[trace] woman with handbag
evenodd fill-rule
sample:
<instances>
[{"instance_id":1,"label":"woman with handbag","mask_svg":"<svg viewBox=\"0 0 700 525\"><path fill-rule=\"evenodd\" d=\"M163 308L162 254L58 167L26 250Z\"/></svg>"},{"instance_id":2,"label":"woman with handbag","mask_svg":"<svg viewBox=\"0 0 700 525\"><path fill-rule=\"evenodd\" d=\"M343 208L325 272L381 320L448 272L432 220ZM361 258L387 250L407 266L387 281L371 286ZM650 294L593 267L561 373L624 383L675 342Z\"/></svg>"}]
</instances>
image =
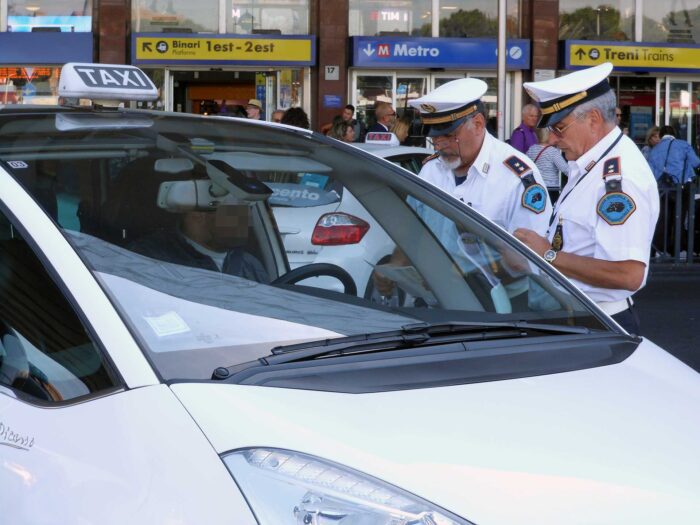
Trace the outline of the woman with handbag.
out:
<instances>
[{"instance_id":1,"label":"woman with handbag","mask_svg":"<svg viewBox=\"0 0 700 525\"><path fill-rule=\"evenodd\" d=\"M687 212L687 198L683 198L682 188L686 187L688 183L696 178L696 172L700 167L700 160L690 144L682 140L676 139L674 127L668 126L661 126L659 133L661 138L658 144L649 153L648 161L659 186L662 207L654 241L654 245L658 252L666 253L670 252L670 247L675 245L675 225L676 207L680 207L681 227L681 249L684 249L686 235L683 234L687 227L685 219Z\"/></svg>"},{"instance_id":2,"label":"woman with handbag","mask_svg":"<svg viewBox=\"0 0 700 525\"><path fill-rule=\"evenodd\" d=\"M537 128L535 132L539 143L533 145L527 150L526 154L535 164L539 170L547 187L550 198L553 204L557 200L562 186L561 181L561 175L568 176L569 168L568 163L562 155L561 150L549 143L549 130L546 128Z\"/></svg>"}]
</instances>

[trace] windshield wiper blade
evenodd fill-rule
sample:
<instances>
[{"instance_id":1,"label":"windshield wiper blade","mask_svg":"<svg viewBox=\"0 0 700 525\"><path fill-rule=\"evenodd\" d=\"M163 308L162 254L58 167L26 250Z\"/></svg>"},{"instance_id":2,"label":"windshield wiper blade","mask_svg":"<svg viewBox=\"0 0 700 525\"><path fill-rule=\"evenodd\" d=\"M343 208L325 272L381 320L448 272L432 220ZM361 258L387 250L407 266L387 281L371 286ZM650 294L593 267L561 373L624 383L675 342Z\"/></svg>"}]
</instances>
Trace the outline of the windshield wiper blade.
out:
<instances>
[{"instance_id":1,"label":"windshield wiper blade","mask_svg":"<svg viewBox=\"0 0 700 525\"><path fill-rule=\"evenodd\" d=\"M467 342L525 337L533 333L556 334L587 334L592 332L587 328L521 321L506 321L502 322L457 322L431 323L421 322L404 325L398 330L362 334L274 347L269 355L253 361L230 367L219 367L213 372L212 379L224 380L234 373L252 366L267 366L361 353L370 353L404 349L427 344L441 344L457 342Z\"/></svg>"}]
</instances>

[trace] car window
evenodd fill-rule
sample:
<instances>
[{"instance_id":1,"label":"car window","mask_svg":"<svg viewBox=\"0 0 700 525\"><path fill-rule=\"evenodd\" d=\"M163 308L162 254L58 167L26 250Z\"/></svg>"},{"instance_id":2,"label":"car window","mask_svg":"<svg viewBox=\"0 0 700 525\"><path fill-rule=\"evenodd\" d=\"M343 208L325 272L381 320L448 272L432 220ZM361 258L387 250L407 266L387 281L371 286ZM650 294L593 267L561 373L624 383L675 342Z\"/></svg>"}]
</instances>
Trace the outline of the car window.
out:
<instances>
[{"instance_id":1,"label":"car window","mask_svg":"<svg viewBox=\"0 0 700 525\"><path fill-rule=\"evenodd\" d=\"M58 225L97 278L165 379L210 378L214 368L259 359L276 347L310 341L395 330L416 323L528 321L607 331L570 286L549 277L543 265L512 243L507 234L405 171L322 137L230 119L205 119L172 115L124 112L122 122L119 114L86 113L86 121L73 114L69 130L58 129L56 115L24 115L22 122L0 115L0 155L5 170L19 181Z\"/></svg>"},{"instance_id":2,"label":"car window","mask_svg":"<svg viewBox=\"0 0 700 525\"><path fill-rule=\"evenodd\" d=\"M427 154L413 154L409 155L403 155L393 156L387 157L387 159L403 168L416 174L420 172L422 165L423 160L429 155Z\"/></svg>"},{"instance_id":3,"label":"car window","mask_svg":"<svg viewBox=\"0 0 700 525\"><path fill-rule=\"evenodd\" d=\"M27 397L47 402L67 401L118 386L101 352L62 293L23 237L4 215L0 215L0 323L0 383Z\"/></svg>"}]
</instances>

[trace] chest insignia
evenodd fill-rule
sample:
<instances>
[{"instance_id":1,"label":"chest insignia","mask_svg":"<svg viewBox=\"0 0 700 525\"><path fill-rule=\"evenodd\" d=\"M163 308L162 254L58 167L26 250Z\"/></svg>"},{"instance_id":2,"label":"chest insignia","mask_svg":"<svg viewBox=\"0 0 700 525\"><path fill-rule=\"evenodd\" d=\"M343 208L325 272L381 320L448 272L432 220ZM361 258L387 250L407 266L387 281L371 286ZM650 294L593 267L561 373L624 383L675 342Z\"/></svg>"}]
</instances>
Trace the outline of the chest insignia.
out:
<instances>
[{"instance_id":1,"label":"chest insignia","mask_svg":"<svg viewBox=\"0 0 700 525\"><path fill-rule=\"evenodd\" d=\"M613 193L607 193L598 201L597 210L598 215L610 225L619 225L624 224L629 217L636 211L636 205L632 197L623 192L615 192Z\"/></svg>"},{"instance_id":2,"label":"chest insignia","mask_svg":"<svg viewBox=\"0 0 700 525\"><path fill-rule=\"evenodd\" d=\"M521 200L522 206L537 214L539 214L543 212L546 206L547 198L547 193L544 187L536 183L527 187L523 192Z\"/></svg>"}]
</instances>

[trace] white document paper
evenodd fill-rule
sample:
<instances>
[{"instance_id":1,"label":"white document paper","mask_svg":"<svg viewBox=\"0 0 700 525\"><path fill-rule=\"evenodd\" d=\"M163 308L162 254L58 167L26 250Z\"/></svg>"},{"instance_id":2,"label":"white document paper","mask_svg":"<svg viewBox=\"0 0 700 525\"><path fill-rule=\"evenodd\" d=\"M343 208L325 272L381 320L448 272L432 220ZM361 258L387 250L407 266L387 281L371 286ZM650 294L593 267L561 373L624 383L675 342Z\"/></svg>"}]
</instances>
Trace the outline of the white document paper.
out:
<instances>
[{"instance_id":1,"label":"white document paper","mask_svg":"<svg viewBox=\"0 0 700 525\"><path fill-rule=\"evenodd\" d=\"M162 337L190 332L190 328L184 320L173 310L162 315L153 317L144 317L145 320L149 325L158 337Z\"/></svg>"},{"instance_id":2,"label":"white document paper","mask_svg":"<svg viewBox=\"0 0 700 525\"><path fill-rule=\"evenodd\" d=\"M410 295L417 298L420 297L429 305L433 305L437 304L437 300L433 293L425 287L423 279L414 266L398 266L387 264L375 265L375 270L381 275L391 280Z\"/></svg>"}]
</instances>

